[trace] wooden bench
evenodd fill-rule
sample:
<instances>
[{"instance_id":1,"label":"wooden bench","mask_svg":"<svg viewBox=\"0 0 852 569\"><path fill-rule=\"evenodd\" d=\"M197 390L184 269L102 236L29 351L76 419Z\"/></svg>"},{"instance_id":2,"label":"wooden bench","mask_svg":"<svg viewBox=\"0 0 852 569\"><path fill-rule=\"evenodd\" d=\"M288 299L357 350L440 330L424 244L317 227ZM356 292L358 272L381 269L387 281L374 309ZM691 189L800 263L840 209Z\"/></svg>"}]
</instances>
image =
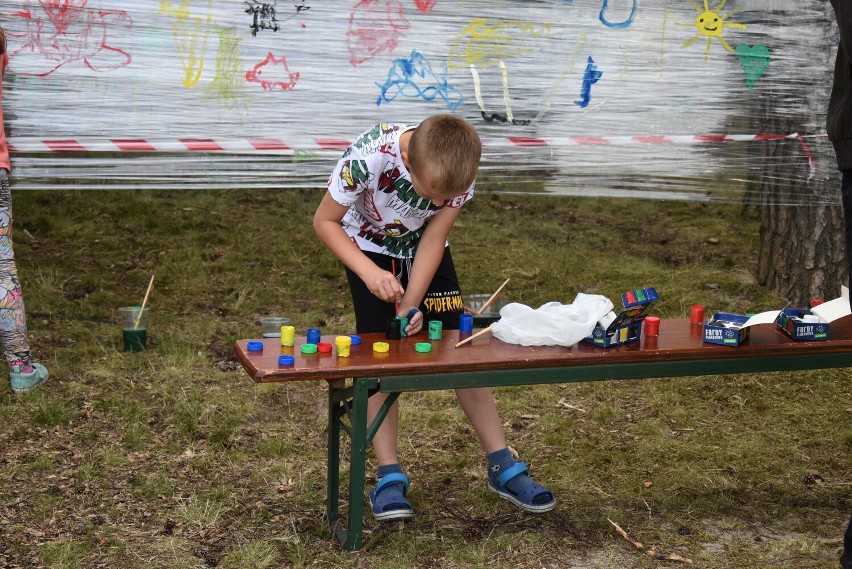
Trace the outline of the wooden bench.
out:
<instances>
[{"instance_id":1,"label":"wooden bench","mask_svg":"<svg viewBox=\"0 0 852 569\"><path fill-rule=\"evenodd\" d=\"M367 449L391 406L401 392L486 386L490 387L592 381L784 371L852 366L852 318L846 317L832 322L829 341L796 342L772 325L755 325L747 343L736 348L702 342L702 327L685 320L661 320L659 336L605 349L584 343L571 347L526 347L504 343L488 334L458 348L454 345L466 337L457 331L445 331L441 340L433 341L431 353L415 352L414 343L427 341L425 332L397 341L389 341L391 351L381 354L372 351L373 342L386 341L383 334L364 334L361 346L353 346L350 358L340 358L333 354L302 355L299 348L305 338L297 338L295 348L282 347L278 338L263 339L263 351L247 351L248 339L235 342L235 354L253 380L260 383L311 380L328 381L328 458L327 515L332 532L349 551L361 549L365 495L365 469ZM348 434L351 442L347 521L339 510L341 431ZM376 391L390 393L386 403L372 424L367 424L367 398ZM294 354L296 365L278 366L278 355ZM322 340L333 344L334 338L326 335Z\"/></svg>"}]
</instances>

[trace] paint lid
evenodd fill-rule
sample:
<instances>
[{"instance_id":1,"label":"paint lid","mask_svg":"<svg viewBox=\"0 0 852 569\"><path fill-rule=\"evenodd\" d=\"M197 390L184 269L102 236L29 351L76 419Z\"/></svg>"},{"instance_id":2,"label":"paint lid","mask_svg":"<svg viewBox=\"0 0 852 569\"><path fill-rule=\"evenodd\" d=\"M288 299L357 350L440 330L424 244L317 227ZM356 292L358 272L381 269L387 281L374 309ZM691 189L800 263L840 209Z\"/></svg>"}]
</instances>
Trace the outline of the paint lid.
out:
<instances>
[{"instance_id":1,"label":"paint lid","mask_svg":"<svg viewBox=\"0 0 852 569\"><path fill-rule=\"evenodd\" d=\"M301 352L307 354L315 354L317 351L317 344L306 343L301 345Z\"/></svg>"},{"instance_id":2,"label":"paint lid","mask_svg":"<svg viewBox=\"0 0 852 569\"><path fill-rule=\"evenodd\" d=\"M247 347L248 351L262 351L263 349L263 342L261 341L250 341L247 343Z\"/></svg>"},{"instance_id":3,"label":"paint lid","mask_svg":"<svg viewBox=\"0 0 852 569\"><path fill-rule=\"evenodd\" d=\"M328 353L332 352L333 347L331 343L325 342L321 342L317 344L317 351L321 353Z\"/></svg>"},{"instance_id":4,"label":"paint lid","mask_svg":"<svg viewBox=\"0 0 852 569\"><path fill-rule=\"evenodd\" d=\"M335 336L335 345L339 347L342 346L344 347L351 346L352 342L352 337L343 335L345 336Z\"/></svg>"},{"instance_id":5,"label":"paint lid","mask_svg":"<svg viewBox=\"0 0 852 569\"><path fill-rule=\"evenodd\" d=\"M353 334L349 335L352 340L352 345L360 345L361 343L361 336L356 334Z\"/></svg>"},{"instance_id":6,"label":"paint lid","mask_svg":"<svg viewBox=\"0 0 852 569\"><path fill-rule=\"evenodd\" d=\"M431 343L425 342L419 342L415 344L415 351L422 353L432 352L432 347Z\"/></svg>"},{"instance_id":7,"label":"paint lid","mask_svg":"<svg viewBox=\"0 0 852 569\"><path fill-rule=\"evenodd\" d=\"M278 364L281 365L287 366L288 365L294 365L295 361L295 360L294 356L290 355L280 355L278 358Z\"/></svg>"},{"instance_id":8,"label":"paint lid","mask_svg":"<svg viewBox=\"0 0 852 569\"><path fill-rule=\"evenodd\" d=\"M385 353L389 351L389 344L385 342L374 342L373 345L373 351L383 353Z\"/></svg>"}]
</instances>

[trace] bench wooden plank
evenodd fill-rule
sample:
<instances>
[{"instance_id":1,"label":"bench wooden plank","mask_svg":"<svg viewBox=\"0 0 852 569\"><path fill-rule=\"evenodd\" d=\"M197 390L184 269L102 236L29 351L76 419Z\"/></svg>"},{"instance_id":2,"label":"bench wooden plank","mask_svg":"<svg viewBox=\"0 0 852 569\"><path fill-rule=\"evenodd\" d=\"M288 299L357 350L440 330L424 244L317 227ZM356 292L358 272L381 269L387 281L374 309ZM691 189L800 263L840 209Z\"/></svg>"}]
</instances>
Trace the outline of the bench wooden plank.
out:
<instances>
[{"instance_id":1,"label":"bench wooden plank","mask_svg":"<svg viewBox=\"0 0 852 569\"><path fill-rule=\"evenodd\" d=\"M686 319L661 320L660 335L609 348L602 348L582 342L572 347L527 347L505 343L488 334L458 348L454 345L466 337L457 331L445 331L440 341L432 341L432 353L419 353L414 350L414 343L428 341L426 332L396 341L387 341L383 334L367 334L362 336L362 345L353 347L349 358L339 358L333 354L301 354L299 346L305 342L304 337L298 337L294 348L281 347L278 338L263 339L263 352L251 352L247 350L248 339L235 342L235 354L249 375L257 382L279 382L305 380L330 380L357 377L380 377L539 368L602 365L638 364L653 362L695 362L719 360L759 358L804 358L849 353L852 359L852 317L845 317L831 323L830 340L806 342L792 340L774 325L753 326L747 343L736 348L702 342L702 326L690 324ZM390 352L382 354L372 352L372 342L386 341L390 344ZM279 366L277 360L280 354L294 354L295 366ZM790 367L791 363L780 361L778 369L802 369L806 362ZM334 336L324 336L322 340L333 344ZM841 356L826 361L843 362ZM834 367L823 364L813 367Z\"/></svg>"}]
</instances>

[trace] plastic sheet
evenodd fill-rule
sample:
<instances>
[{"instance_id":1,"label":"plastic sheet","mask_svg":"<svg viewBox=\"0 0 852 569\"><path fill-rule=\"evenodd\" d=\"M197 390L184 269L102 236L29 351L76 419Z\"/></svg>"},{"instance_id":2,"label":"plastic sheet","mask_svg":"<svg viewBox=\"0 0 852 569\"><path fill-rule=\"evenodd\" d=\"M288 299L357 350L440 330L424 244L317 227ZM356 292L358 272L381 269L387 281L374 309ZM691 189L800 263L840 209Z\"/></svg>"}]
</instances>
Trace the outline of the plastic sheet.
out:
<instances>
[{"instance_id":1,"label":"plastic sheet","mask_svg":"<svg viewBox=\"0 0 852 569\"><path fill-rule=\"evenodd\" d=\"M822 134L837 35L829 3L819 0L551 0L452 2L444 0L367 0L344 2L278 0L227 2L208 0L0 0L0 17L8 35L11 64L4 85L5 123L13 148L13 188L225 188L325 187L327 176L346 144L366 127L377 122L416 122L433 113L453 112L475 123L485 143L480 192L520 192L738 201L767 175L781 176L813 203L838 203L833 151Z\"/></svg>"},{"instance_id":2,"label":"plastic sheet","mask_svg":"<svg viewBox=\"0 0 852 569\"><path fill-rule=\"evenodd\" d=\"M572 346L591 335L598 321L613 309L613 303L604 296L578 293L573 302L567 305L556 302L545 303L537 309L518 303L510 303L500 310L500 320L493 324L491 330L493 335L504 342L526 346Z\"/></svg>"}]
</instances>

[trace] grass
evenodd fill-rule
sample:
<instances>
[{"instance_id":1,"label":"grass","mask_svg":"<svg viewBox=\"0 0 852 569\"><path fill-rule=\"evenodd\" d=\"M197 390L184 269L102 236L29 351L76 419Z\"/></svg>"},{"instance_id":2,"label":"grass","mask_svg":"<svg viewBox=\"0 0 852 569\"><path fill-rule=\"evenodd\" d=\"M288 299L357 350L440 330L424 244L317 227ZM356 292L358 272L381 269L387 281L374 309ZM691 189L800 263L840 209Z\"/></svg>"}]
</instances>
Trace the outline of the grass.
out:
<instances>
[{"instance_id":1,"label":"grass","mask_svg":"<svg viewBox=\"0 0 852 569\"><path fill-rule=\"evenodd\" d=\"M381 526L368 518L365 551L349 555L333 544L325 523L325 390L320 384L254 385L237 366L230 351L236 339L258 336L261 315L286 315L301 332L314 325L331 334L351 332L354 322L343 270L310 231L310 217L321 196L316 191L232 192L19 192L14 195L16 250L35 356L52 371L50 383L20 398L0 388L0 566L47 567L491 567L673 567L643 555L615 532L607 517L656 550L682 555L709 569L834 566L852 503L852 384L848 370L666 379L497 389L496 395L508 438L560 500L555 511L539 518L521 515L486 490L483 453L450 391L412 393L403 398L400 452L411 479L418 518L408 525ZM709 311L759 312L786 304L755 283L758 223L741 215L738 205L482 195L467 205L451 238L462 284L466 292L490 292L509 276L508 297L533 307L552 300L570 302L577 292L601 293L615 300L625 290L654 285L663 297L653 311L663 317L687 317L690 304L703 303ZM150 348L138 354L122 352L117 307L140 303L152 273Z\"/></svg>"}]
</instances>

